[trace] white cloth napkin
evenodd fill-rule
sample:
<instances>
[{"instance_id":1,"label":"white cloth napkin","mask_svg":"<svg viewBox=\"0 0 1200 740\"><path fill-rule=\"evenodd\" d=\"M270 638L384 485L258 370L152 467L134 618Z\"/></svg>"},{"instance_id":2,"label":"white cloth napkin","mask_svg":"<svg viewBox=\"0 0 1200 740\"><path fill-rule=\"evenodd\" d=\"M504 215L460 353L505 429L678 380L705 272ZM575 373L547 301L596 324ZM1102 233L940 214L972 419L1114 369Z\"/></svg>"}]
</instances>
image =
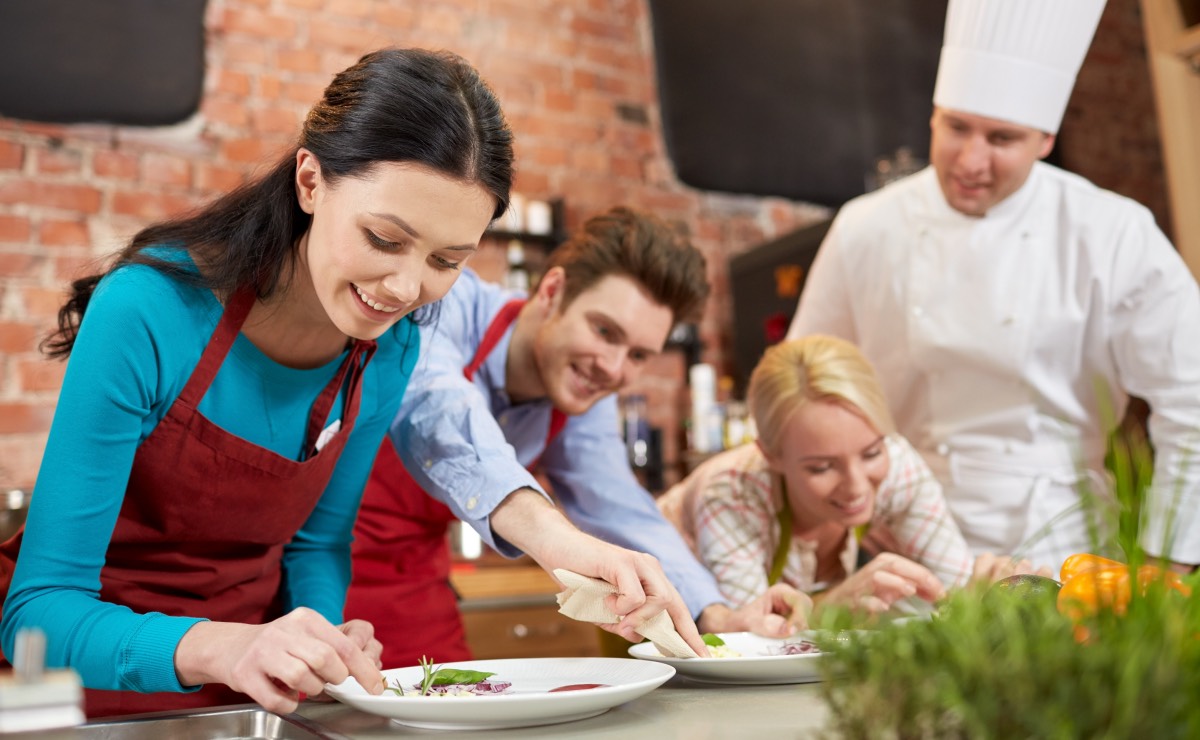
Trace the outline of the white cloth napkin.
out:
<instances>
[{"instance_id":1,"label":"white cloth napkin","mask_svg":"<svg viewBox=\"0 0 1200 740\"><path fill-rule=\"evenodd\" d=\"M600 624L611 624L621 620L605 605L605 597L618 592L615 586L601 579L589 577L564 569L555 569L552 574L567 588L556 596L560 613L577 620ZM637 633L650 640L663 656L681 658L695 658L699 656L683 639L675 629L669 614L665 611L661 611L636 629Z\"/></svg>"}]
</instances>

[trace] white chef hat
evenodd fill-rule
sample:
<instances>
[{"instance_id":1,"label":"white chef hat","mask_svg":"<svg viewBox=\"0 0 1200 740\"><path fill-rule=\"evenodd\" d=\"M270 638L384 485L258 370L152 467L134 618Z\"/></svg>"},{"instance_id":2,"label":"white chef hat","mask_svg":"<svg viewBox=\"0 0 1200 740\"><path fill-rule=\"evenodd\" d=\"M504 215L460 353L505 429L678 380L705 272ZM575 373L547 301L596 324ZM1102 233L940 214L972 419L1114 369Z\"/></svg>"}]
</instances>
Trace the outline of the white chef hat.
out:
<instances>
[{"instance_id":1,"label":"white chef hat","mask_svg":"<svg viewBox=\"0 0 1200 740\"><path fill-rule=\"evenodd\" d=\"M937 106L1027 126L1050 133L1057 132L1080 67L1103 11L1105 0L950 0L933 101Z\"/></svg>"}]
</instances>

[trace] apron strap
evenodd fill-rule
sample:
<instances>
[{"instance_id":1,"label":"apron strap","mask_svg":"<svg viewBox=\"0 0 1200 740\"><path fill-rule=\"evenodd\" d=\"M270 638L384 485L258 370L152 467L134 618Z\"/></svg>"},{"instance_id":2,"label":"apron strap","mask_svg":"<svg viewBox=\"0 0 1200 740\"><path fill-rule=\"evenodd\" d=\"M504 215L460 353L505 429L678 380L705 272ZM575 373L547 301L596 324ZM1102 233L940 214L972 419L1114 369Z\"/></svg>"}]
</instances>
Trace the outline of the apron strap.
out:
<instances>
[{"instance_id":1,"label":"apron strap","mask_svg":"<svg viewBox=\"0 0 1200 740\"><path fill-rule=\"evenodd\" d=\"M782 576L790 549L793 524L793 517L787 492L786 481L781 478L782 494L782 506L776 517L780 527L778 544L773 555L772 563L768 575L768 585L772 586L779 582Z\"/></svg>"},{"instance_id":2,"label":"apron strap","mask_svg":"<svg viewBox=\"0 0 1200 740\"><path fill-rule=\"evenodd\" d=\"M515 319L526 302L526 299L513 299L506 303L493 319L488 327L476 352L471 361L463 370L464 375L469 381L473 381L475 373L483 363Z\"/></svg>"},{"instance_id":3,"label":"apron strap","mask_svg":"<svg viewBox=\"0 0 1200 740\"><path fill-rule=\"evenodd\" d=\"M245 320L257 299L255 290L250 285L237 290L227 298L221 318L196 367L177 400L182 401L188 408L197 409L200 401L206 393L233 344Z\"/></svg>"},{"instance_id":4,"label":"apron strap","mask_svg":"<svg viewBox=\"0 0 1200 740\"><path fill-rule=\"evenodd\" d=\"M313 404L309 417L303 455L303 459L308 459L317 453L316 447L319 437L327 422L333 403L339 392L344 392L343 399L342 428L348 432L356 418L361 398L361 379L366 366L377 347L377 342L369 340L355 340L351 349L335 376L326 386Z\"/></svg>"},{"instance_id":5,"label":"apron strap","mask_svg":"<svg viewBox=\"0 0 1200 740\"><path fill-rule=\"evenodd\" d=\"M475 374L516 319L520 311L526 303L526 299L517 298L507 302L491 321L471 361L463 370L464 377L472 382ZM559 409L552 407L550 420L545 444L546 448L563 429L568 419L567 415ZM541 455L527 466L531 470L537 466Z\"/></svg>"},{"instance_id":6,"label":"apron strap","mask_svg":"<svg viewBox=\"0 0 1200 740\"><path fill-rule=\"evenodd\" d=\"M787 491L786 481L781 478L782 498L782 507L775 517L780 527L779 541L774 553L771 566L768 575L768 586L774 585L779 582L782 577L790 550L793 522L793 516ZM853 535L856 541L861 542L870 528L870 522L854 528Z\"/></svg>"}]
</instances>

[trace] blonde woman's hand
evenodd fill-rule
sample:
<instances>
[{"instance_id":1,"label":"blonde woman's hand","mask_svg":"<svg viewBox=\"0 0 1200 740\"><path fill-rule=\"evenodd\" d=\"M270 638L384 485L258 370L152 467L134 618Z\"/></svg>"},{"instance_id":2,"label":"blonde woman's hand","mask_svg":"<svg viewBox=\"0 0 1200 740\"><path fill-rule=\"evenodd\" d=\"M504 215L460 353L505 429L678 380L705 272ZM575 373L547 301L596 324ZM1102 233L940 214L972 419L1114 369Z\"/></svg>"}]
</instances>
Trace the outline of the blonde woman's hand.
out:
<instances>
[{"instance_id":1,"label":"blonde woman's hand","mask_svg":"<svg viewBox=\"0 0 1200 740\"><path fill-rule=\"evenodd\" d=\"M723 604L713 604L703 610L697 624L702 632L711 633L748 631L767 637L778 638L790 636L799 630L808 629L808 620L813 608L812 599L807 595L786 584L775 584L759 597L734 610Z\"/></svg>"},{"instance_id":2,"label":"blonde woman's hand","mask_svg":"<svg viewBox=\"0 0 1200 740\"><path fill-rule=\"evenodd\" d=\"M297 709L300 694L319 695L327 682L337 684L352 676L371 694L379 694L383 689L376 655L371 657L373 630L366 622L350 622L339 629L311 609L299 608L267 624L253 625L223 622L199 622L186 632L177 646L175 660L177 675L183 685L221 683L246 694L269 711L286 714Z\"/></svg>"},{"instance_id":3,"label":"blonde woman's hand","mask_svg":"<svg viewBox=\"0 0 1200 740\"><path fill-rule=\"evenodd\" d=\"M1014 575L1032 574L1049 578L1055 577L1052 571L1048 566L1041 566L1035 569L1031 561L1027 559L1017 560L1004 556L997 556L991 553L982 553L974 560L973 571L970 581L971 585L982 584L987 585Z\"/></svg>"},{"instance_id":4,"label":"blonde woman's hand","mask_svg":"<svg viewBox=\"0 0 1200 740\"><path fill-rule=\"evenodd\" d=\"M873 615L885 612L897 601L913 596L932 603L945 596L944 586L930 570L915 562L893 553L885 553L874 558L861 569L852 574L839 584L823 594L819 600L820 604L843 606L857 612L863 612Z\"/></svg>"}]
</instances>

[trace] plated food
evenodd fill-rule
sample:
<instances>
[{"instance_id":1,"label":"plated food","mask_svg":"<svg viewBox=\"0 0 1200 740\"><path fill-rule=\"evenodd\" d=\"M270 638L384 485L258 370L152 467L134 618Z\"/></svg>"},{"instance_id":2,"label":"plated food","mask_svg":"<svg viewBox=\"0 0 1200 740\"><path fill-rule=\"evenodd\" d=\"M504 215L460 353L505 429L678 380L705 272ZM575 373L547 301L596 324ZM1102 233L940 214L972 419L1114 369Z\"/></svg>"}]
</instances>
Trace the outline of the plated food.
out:
<instances>
[{"instance_id":1,"label":"plated food","mask_svg":"<svg viewBox=\"0 0 1200 740\"><path fill-rule=\"evenodd\" d=\"M809 640L801 638L784 640L780 644L767 646L763 655L793 655L819 653L819 649L815 643ZM711 658L733 658L748 657L726 644L721 636L713 633L704 633L702 638L708 648Z\"/></svg>"},{"instance_id":2,"label":"plated food","mask_svg":"<svg viewBox=\"0 0 1200 740\"><path fill-rule=\"evenodd\" d=\"M495 729L561 723L595 716L652 691L673 676L676 670L669 665L618 658L535 658L521 659L468 661L441 665L428 664L382 671L382 678L389 690L378 696L370 694L352 678L337 685L326 685L326 692L339 701L366 712L390 718L399 724L430 729ZM439 694L436 686L457 687ZM433 683L439 672L447 682ZM490 689L477 690L480 683L489 683ZM420 691L423 684L431 693Z\"/></svg>"},{"instance_id":3,"label":"plated food","mask_svg":"<svg viewBox=\"0 0 1200 740\"><path fill-rule=\"evenodd\" d=\"M815 632L803 632L786 639L772 639L746 632L733 633L720 633L713 636L722 642L718 645L707 635L710 653L716 651L717 657L684 659L664 657L649 643L640 643L629 648L629 654L638 659L662 663L674 667L679 674L691 680L712 683L735 684L783 684L821 681L820 666L821 654L814 642Z\"/></svg>"}]
</instances>

